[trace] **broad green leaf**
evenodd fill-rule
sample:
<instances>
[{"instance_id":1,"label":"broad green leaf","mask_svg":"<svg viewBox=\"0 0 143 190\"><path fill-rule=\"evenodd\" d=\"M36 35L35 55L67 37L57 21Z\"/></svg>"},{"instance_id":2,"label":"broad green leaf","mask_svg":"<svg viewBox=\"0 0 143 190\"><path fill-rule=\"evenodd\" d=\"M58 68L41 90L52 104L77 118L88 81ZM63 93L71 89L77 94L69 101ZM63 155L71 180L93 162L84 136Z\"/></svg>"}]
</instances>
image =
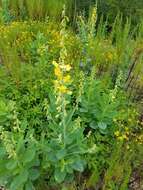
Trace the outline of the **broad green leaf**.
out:
<instances>
[{"instance_id":1,"label":"broad green leaf","mask_svg":"<svg viewBox=\"0 0 143 190\"><path fill-rule=\"evenodd\" d=\"M5 159L0 159L0 178L6 176L8 176L9 172L6 168L7 160Z\"/></svg>"},{"instance_id":2,"label":"broad green leaf","mask_svg":"<svg viewBox=\"0 0 143 190\"><path fill-rule=\"evenodd\" d=\"M21 123L21 127L24 131L25 130L28 124L27 120L26 119L22 121Z\"/></svg>"},{"instance_id":3,"label":"broad green leaf","mask_svg":"<svg viewBox=\"0 0 143 190\"><path fill-rule=\"evenodd\" d=\"M90 124L90 127L93 129L97 129L98 127L96 122L94 121L93 120Z\"/></svg>"},{"instance_id":4,"label":"broad green leaf","mask_svg":"<svg viewBox=\"0 0 143 190\"><path fill-rule=\"evenodd\" d=\"M88 109L82 108L80 108L80 112L83 113L87 113L88 111Z\"/></svg>"},{"instance_id":5,"label":"broad green leaf","mask_svg":"<svg viewBox=\"0 0 143 190\"><path fill-rule=\"evenodd\" d=\"M25 148L25 144L23 135L21 135L18 140L17 144L16 149L17 154L20 154L24 152Z\"/></svg>"},{"instance_id":6,"label":"broad green leaf","mask_svg":"<svg viewBox=\"0 0 143 190\"><path fill-rule=\"evenodd\" d=\"M23 170L22 172L21 170L21 173L15 177L14 178L10 186L10 190L19 190L20 187L25 184L28 179L28 171L27 170Z\"/></svg>"},{"instance_id":7,"label":"broad green leaf","mask_svg":"<svg viewBox=\"0 0 143 190\"><path fill-rule=\"evenodd\" d=\"M66 176L66 172L62 171L61 171L58 167L55 171L54 175L55 179L58 183L62 183L64 180Z\"/></svg>"},{"instance_id":8,"label":"broad green leaf","mask_svg":"<svg viewBox=\"0 0 143 190\"><path fill-rule=\"evenodd\" d=\"M28 182L27 182L25 186L25 190L33 190L34 188L33 189L33 185L30 181Z\"/></svg>"},{"instance_id":9,"label":"broad green leaf","mask_svg":"<svg viewBox=\"0 0 143 190\"><path fill-rule=\"evenodd\" d=\"M82 172L84 171L85 162L83 160L79 160L75 162L72 166L73 169L77 171Z\"/></svg>"},{"instance_id":10,"label":"broad green leaf","mask_svg":"<svg viewBox=\"0 0 143 190\"><path fill-rule=\"evenodd\" d=\"M59 150L56 155L56 156L58 159L59 160L65 157L66 153L66 150L64 149L60 150Z\"/></svg>"},{"instance_id":11,"label":"broad green leaf","mask_svg":"<svg viewBox=\"0 0 143 190\"><path fill-rule=\"evenodd\" d=\"M99 129L104 130L107 128L107 124L103 122L99 122L98 125Z\"/></svg>"},{"instance_id":12,"label":"broad green leaf","mask_svg":"<svg viewBox=\"0 0 143 190\"><path fill-rule=\"evenodd\" d=\"M26 148L28 149L26 150L22 159L23 159L23 163L26 163L30 162L34 159L36 151L34 147L32 148L31 146L30 148Z\"/></svg>"},{"instance_id":13,"label":"broad green leaf","mask_svg":"<svg viewBox=\"0 0 143 190\"><path fill-rule=\"evenodd\" d=\"M16 168L17 166L17 160L12 160L8 161L8 163L6 164L6 168L9 170L12 170Z\"/></svg>"},{"instance_id":14,"label":"broad green leaf","mask_svg":"<svg viewBox=\"0 0 143 190\"><path fill-rule=\"evenodd\" d=\"M6 152L5 148L4 147L0 147L0 158L3 158L5 156Z\"/></svg>"},{"instance_id":15,"label":"broad green leaf","mask_svg":"<svg viewBox=\"0 0 143 190\"><path fill-rule=\"evenodd\" d=\"M33 181L39 178L40 174L39 170L37 169L31 169L29 172L29 178Z\"/></svg>"}]
</instances>

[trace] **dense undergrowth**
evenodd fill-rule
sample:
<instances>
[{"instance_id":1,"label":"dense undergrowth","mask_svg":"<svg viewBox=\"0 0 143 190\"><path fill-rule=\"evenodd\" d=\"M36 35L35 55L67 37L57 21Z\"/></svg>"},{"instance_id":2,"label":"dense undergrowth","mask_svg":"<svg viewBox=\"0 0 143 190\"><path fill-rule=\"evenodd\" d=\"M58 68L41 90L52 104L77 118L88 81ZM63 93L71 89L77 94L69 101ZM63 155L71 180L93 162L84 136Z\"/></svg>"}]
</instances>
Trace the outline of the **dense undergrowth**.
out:
<instances>
[{"instance_id":1,"label":"dense undergrowth","mask_svg":"<svg viewBox=\"0 0 143 190\"><path fill-rule=\"evenodd\" d=\"M52 17L57 19L61 14L62 8L65 3L67 7L66 15L67 14L69 18L70 16L70 20L72 20L72 24L74 25L76 21L76 16L80 13L84 11L86 16L88 15L89 10L93 5L97 4L98 8L98 15L102 15L105 19L106 20L108 16L109 24L113 23L115 18L117 14L118 13L122 14L124 21L128 16L131 20L132 25L135 25L139 23L142 18L143 14L143 10L142 8L143 4L143 0L88 0L56 0L0 0L0 14L4 14L4 18L5 20L22 18L23 19L29 19L27 18L36 19L42 19L48 16Z\"/></svg>"},{"instance_id":2,"label":"dense undergrowth","mask_svg":"<svg viewBox=\"0 0 143 190\"><path fill-rule=\"evenodd\" d=\"M133 31L130 30L130 23L129 19L124 25L118 15L110 33L106 32L107 24L101 20L99 24L95 27L97 18L96 11L94 7L87 21L82 15L77 18L77 33L67 26L69 21L65 14L64 10L62 14L62 21L59 23L55 23L49 19L45 21L14 21L7 23L2 22L0 29L0 183L5 186L8 190L50 190L54 189L65 190L84 190L88 189L117 190L125 190L129 189L130 178L134 169L139 168L142 164L143 149L142 146L143 140L142 127L143 123L140 116L142 109L141 95L143 74L142 66L143 40L143 25L141 24ZM143 171L140 169L140 175L143 175Z\"/></svg>"}]
</instances>

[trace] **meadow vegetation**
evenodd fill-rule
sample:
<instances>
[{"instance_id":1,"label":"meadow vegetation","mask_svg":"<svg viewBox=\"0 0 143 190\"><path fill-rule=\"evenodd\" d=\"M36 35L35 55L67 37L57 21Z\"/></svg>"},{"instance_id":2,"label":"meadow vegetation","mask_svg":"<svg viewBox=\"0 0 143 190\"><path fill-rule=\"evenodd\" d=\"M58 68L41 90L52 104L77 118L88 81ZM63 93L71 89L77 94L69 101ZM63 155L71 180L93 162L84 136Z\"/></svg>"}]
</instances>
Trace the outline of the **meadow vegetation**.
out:
<instances>
[{"instance_id":1,"label":"meadow vegetation","mask_svg":"<svg viewBox=\"0 0 143 190\"><path fill-rule=\"evenodd\" d=\"M109 22L102 17L98 17L97 11L97 7L93 6L87 16L81 13L74 18L74 28L72 25L73 15L68 14L72 6L72 1L68 4L64 1L60 4L54 3L49 4L52 1L37 0L19 1L14 0L12 1L1 1L0 20L0 184L4 186L7 190L88 190L126 190L130 189L131 179L132 173L137 169L141 178L143 177L142 161L143 151L143 123L142 112L143 98L142 94L143 88L143 24L141 21L132 28L132 20L129 18L123 18L119 13L116 18L109 32Z\"/></svg>"}]
</instances>

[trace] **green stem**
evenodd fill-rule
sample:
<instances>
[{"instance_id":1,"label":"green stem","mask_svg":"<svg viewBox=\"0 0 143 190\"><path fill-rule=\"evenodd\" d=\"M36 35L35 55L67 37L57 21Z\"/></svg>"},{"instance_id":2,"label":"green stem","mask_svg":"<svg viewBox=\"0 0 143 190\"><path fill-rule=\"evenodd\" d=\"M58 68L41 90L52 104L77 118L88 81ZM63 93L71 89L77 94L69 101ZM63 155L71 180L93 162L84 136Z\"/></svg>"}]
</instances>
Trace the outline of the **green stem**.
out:
<instances>
[{"instance_id":1,"label":"green stem","mask_svg":"<svg viewBox=\"0 0 143 190\"><path fill-rule=\"evenodd\" d=\"M66 141L65 143L66 139L66 124L65 120L66 114L65 101L64 96L63 99L63 106L62 104L63 110L62 109L63 113L63 117L62 119L63 127L63 134L64 144L64 148L66 145Z\"/></svg>"}]
</instances>

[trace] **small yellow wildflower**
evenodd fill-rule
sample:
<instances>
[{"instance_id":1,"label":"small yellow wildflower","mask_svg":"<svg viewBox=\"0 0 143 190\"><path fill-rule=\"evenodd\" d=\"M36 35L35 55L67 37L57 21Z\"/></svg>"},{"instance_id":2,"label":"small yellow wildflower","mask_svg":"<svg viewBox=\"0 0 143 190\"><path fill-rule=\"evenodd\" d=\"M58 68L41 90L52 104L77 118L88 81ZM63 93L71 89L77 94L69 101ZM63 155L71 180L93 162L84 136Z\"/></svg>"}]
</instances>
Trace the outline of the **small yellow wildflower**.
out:
<instances>
[{"instance_id":1,"label":"small yellow wildflower","mask_svg":"<svg viewBox=\"0 0 143 190\"><path fill-rule=\"evenodd\" d=\"M129 131L126 131L126 135L129 135Z\"/></svg>"},{"instance_id":2,"label":"small yellow wildflower","mask_svg":"<svg viewBox=\"0 0 143 190\"><path fill-rule=\"evenodd\" d=\"M124 140L128 140L129 139L127 135L125 134L120 135L118 132L116 135L117 139L123 141Z\"/></svg>"},{"instance_id":3,"label":"small yellow wildflower","mask_svg":"<svg viewBox=\"0 0 143 190\"><path fill-rule=\"evenodd\" d=\"M128 140L128 138L126 134L124 134L122 135L123 139Z\"/></svg>"},{"instance_id":4,"label":"small yellow wildflower","mask_svg":"<svg viewBox=\"0 0 143 190\"><path fill-rule=\"evenodd\" d=\"M129 128L127 127L124 128L126 129L124 130L129 131Z\"/></svg>"},{"instance_id":5,"label":"small yellow wildflower","mask_svg":"<svg viewBox=\"0 0 143 190\"><path fill-rule=\"evenodd\" d=\"M112 60L113 59L113 55L110 51L107 56L109 60Z\"/></svg>"},{"instance_id":6,"label":"small yellow wildflower","mask_svg":"<svg viewBox=\"0 0 143 190\"><path fill-rule=\"evenodd\" d=\"M118 139L119 140L123 141L125 139L123 138L125 137L122 136L118 137Z\"/></svg>"},{"instance_id":7,"label":"small yellow wildflower","mask_svg":"<svg viewBox=\"0 0 143 190\"><path fill-rule=\"evenodd\" d=\"M114 133L116 137L119 137L120 133L121 132L117 131Z\"/></svg>"}]
</instances>

